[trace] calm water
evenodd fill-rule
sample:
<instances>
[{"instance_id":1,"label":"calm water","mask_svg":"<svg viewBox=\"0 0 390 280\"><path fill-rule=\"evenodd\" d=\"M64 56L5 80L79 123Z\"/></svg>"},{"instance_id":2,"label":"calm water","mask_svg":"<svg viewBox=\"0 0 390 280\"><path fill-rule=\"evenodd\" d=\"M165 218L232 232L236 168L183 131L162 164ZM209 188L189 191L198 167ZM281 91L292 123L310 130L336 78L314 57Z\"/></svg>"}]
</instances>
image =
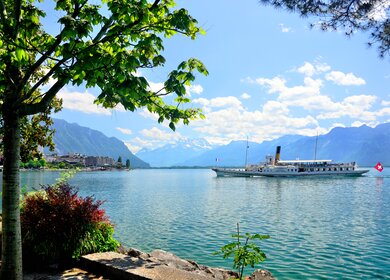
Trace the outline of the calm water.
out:
<instances>
[{"instance_id":1,"label":"calm water","mask_svg":"<svg viewBox=\"0 0 390 280\"><path fill-rule=\"evenodd\" d=\"M99 199L106 200L104 206L111 219L116 225L116 236L125 246L138 248L145 251L150 251L158 248L173 252L181 257L193 259L202 264L230 268L231 262L210 254L231 240L230 234L234 233L236 224L240 222L243 231L271 235L271 239L263 241L260 245L267 255L267 261L261 265L280 279L390 279L390 168L386 168L382 174L372 169L367 176L354 178L217 178L211 170L137 170L129 172L80 172L71 181L83 196L92 194ZM42 184L52 183L59 176L57 172L23 172L21 183L36 187Z\"/></svg>"}]
</instances>

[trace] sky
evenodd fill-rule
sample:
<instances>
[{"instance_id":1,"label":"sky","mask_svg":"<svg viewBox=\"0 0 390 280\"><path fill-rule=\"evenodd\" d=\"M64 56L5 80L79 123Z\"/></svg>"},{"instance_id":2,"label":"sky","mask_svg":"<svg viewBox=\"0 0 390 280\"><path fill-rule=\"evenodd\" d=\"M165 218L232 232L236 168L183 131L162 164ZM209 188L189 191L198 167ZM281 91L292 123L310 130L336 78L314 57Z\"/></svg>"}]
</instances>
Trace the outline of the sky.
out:
<instances>
[{"instance_id":1,"label":"sky","mask_svg":"<svg viewBox=\"0 0 390 280\"><path fill-rule=\"evenodd\" d=\"M105 109L93 104L93 99L100 93L98 88L89 89L68 85L61 90L59 97L63 98L63 110L52 116L98 130L110 137L115 137L123 141L134 154L142 148L154 149L177 141L204 138L212 145L223 145L235 140L248 139L256 143L290 134L312 135L328 133L332 128L367 125L372 127L390 121L390 57L380 58L376 47L367 48L368 33L358 33L348 39L342 32L326 32L310 28L310 23L315 23L318 18L302 18L298 15L260 5L257 0L234 1L230 0L179 0L177 6L186 8L207 33L194 40L178 35L165 41L164 55L167 61L164 67L140 73L148 79L151 88L159 88L171 70L175 69L180 62L192 57L200 59L206 66L209 72L208 76L197 75L195 82L187 90L192 100L191 106L201 108L207 119L192 121L189 126L179 125L174 133L166 123L158 124L157 117L144 109L128 112L119 107L115 109Z\"/></svg>"}]
</instances>

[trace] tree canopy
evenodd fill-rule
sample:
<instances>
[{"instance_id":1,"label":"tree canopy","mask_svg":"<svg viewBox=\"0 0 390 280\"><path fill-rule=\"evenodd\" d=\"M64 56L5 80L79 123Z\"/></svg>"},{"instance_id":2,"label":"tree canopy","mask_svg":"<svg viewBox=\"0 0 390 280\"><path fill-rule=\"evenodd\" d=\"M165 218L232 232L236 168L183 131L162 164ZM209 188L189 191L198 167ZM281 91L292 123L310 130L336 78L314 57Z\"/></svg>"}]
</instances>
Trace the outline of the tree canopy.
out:
<instances>
[{"instance_id":1,"label":"tree canopy","mask_svg":"<svg viewBox=\"0 0 390 280\"><path fill-rule=\"evenodd\" d=\"M278 8L283 8L289 11L300 13L301 16L319 16L319 22L311 25L318 26L323 30L337 30L342 29L348 37L349 36L359 31L368 31L370 38L368 42L368 46L377 45L381 58L390 54L390 1L386 0L336 0L332 1L322 0L260 0L261 3L268 4Z\"/></svg>"},{"instance_id":2,"label":"tree canopy","mask_svg":"<svg viewBox=\"0 0 390 280\"><path fill-rule=\"evenodd\" d=\"M113 108L120 104L127 110L134 111L138 108L145 107L151 112L159 116L158 122L168 121L171 129L180 121L187 125L193 118L202 117L200 109L184 105L190 102L185 87L195 80L195 71L207 75L207 70L199 60L192 58L179 64L177 68L169 73L163 87L156 92L151 89L146 78L139 73L141 69L159 68L165 65L165 59L162 53L164 49L164 39L180 33L194 40L198 34L203 32L197 25L197 21L184 9L175 8L175 0L104 0L99 6L96 1L80 0L59 0L53 1L58 17L59 34L50 34L41 23L49 11L43 10L41 0L0 0L0 110L3 123L4 164L3 179L3 242L1 275L3 279L22 279L19 195L19 167L21 142L25 138L22 134L25 117L37 114L47 115L54 104L57 93L67 84L81 85L98 89L100 93L94 102L108 108ZM175 96L172 104L162 98L167 95Z\"/></svg>"}]
</instances>

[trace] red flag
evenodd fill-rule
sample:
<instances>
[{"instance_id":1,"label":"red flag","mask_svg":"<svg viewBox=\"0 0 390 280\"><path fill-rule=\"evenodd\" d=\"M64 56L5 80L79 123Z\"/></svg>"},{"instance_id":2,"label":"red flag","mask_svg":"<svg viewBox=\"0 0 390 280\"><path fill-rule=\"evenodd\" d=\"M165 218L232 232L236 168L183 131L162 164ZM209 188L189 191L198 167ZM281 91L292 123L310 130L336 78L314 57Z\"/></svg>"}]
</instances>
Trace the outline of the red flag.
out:
<instances>
[{"instance_id":1,"label":"red flag","mask_svg":"<svg viewBox=\"0 0 390 280\"><path fill-rule=\"evenodd\" d=\"M379 161L374 168L380 172L382 172L384 168L383 167L381 163Z\"/></svg>"}]
</instances>

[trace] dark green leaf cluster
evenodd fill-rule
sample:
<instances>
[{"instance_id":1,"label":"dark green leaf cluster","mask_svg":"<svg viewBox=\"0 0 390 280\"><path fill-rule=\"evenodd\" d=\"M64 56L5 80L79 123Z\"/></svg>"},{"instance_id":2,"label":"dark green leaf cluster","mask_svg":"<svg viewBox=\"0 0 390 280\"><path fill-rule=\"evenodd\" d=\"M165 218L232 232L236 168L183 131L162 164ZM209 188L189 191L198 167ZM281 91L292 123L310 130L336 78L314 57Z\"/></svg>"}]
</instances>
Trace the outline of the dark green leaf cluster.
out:
<instances>
[{"instance_id":1,"label":"dark green leaf cluster","mask_svg":"<svg viewBox=\"0 0 390 280\"><path fill-rule=\"evenodd\" d=\"M0 107L11 97L13 106L21 116L36 114L45 110L61 88L68 83L76 85L84 84L88 87L98 87L101 92L94 103L113 109L120 104L127 110L134 111L138 108L146 107L171 123L172 129L180 119L186 124L193 119L200 116L200 110L189 108L183 105L189 102L184 85L188 85L195 80L195 71L207 75L207 71L201 62L195 59L185 62L169 74L163 88L156 92L152 91L146 79L139 75L139 70L164 66L166 58L161 54L164 49L163 38L179 34L195 39L198 34L203 32L197 25L197 21L184 9L174 9L175 2L171 0L156 0L152 2L141 0L104 0L102 6L92 4L87 0L57 0L55 7L60 16L58 23L61 31L56 37L47 32L41 24L41 19L47 15L35 5L34 1L19 0L14 6L14 1L4 0L4 12L0 17L0 102ZM161 97L174 93L179 98L169 105ZM50 78L56 82L48 88L43 86L48 84ZM21 14L14 14L15 9Z\"/></svg>"},{"instance_id":2,"label":"dark green leaf cluster","mask_svg":"<svg viewBox=\"0 0 390 280\"><path fill-rule=\"evenodd\" d=\"M378 0L369 0L365 1L357 0L336 0L332 1L322 0L259 0L265 4L269 4L277 8L284 8L290 11L297 12L304 16L316 16L320 17L319 27L323 30L334 30L343 29L347 37L360 30L369 32L371 40L369 41L368 45L378 44L380 56L383 57L390 54L390 6L388 1ZM319 24L312 24L313 27Z\"/></svg>"}]
</instances>

